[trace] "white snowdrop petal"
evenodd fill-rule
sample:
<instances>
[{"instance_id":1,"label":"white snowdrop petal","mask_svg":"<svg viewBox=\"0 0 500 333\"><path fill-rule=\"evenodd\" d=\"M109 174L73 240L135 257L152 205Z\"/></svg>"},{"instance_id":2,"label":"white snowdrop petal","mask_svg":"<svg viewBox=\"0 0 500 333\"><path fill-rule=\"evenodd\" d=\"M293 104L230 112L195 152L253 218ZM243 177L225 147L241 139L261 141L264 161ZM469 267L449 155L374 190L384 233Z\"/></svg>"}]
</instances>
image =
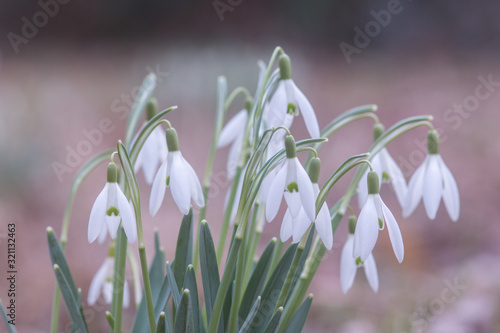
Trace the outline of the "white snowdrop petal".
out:
<instances>
[{"instance_id":1,"label":"white snowdrop petal","mask_svg":"<svg viewBox=\"0 0 500 333\"><path fill-rule=\"evenodd\" d=\"M300 111L302 114L307 129L312 138L320 138L320 132L318 122L314 111L311 104L305 96L297 86L292 82L294 89L295 95Z\"/></svg>"},{"instance_id":2,"label":"white snowdrop petal","mask_svg":"<svg viewBox=\"0 0 500 333\"><path fill-rule=\"evenodd\" d=\"M130 303L130 295L129 286L127 281L124 281L123 299L123 307L127 309Z\"/></svg>"},{"instance_id":3,"label":"white snowdrop petal","mask_svg":"<svg viewBox=\"0 0 500 333\"><path fill-rule=\"evenodd\" d=\"M439 206L443 192L443 180L440 168L439 163L438 155L430 155L428 161L425 175L424 179L423 190L423 199L426 212L429 218L433 220L436 216Z\"/></svg>"},{"instance_id":4,"label":"white snowdrop petal","mask_svg":"<svg viewBox=\"0 0 500 333\"><path fill-rule=\"evenodd\" d=\"M137 229L135 216L133 211L127 199L119 187L117 193L118 204L118 208L120 213L122 225L127 236L129 243L134 243L137 239Z\"/></svg>"},{"instance_id":5,"label":"white snowdrop petal","mask_svg":"<svg viewBox=\"0 0 500 333\"><path fill-rule=\"evenodd\" d=\"M106 215L104 218L105 221L111 238L114 239L116 238L117 232L120 224L121 218L120 216L114 216L116 215L108 216Z\"/></svg>"},{"instance_id":6,"label":"white snowdrop petal","mask_svg":"<svg viewBox=\"0 0 500 333\"><path fill-rule=\"evenodd\" d=\"M243 109L238 112L224 127L221 132L218 139L217 148L223 147L227 145L233 141L242 134L245 128L248 116L247 110Z\"/></svg>"},{"instance_id":7,"label":"white snowdrop petal","mask_svg":"<svg viewBox=\"0 0 500 333\"><path fill-rule=\"evenodd\" d=\"M203 190L201 186L200 182L196 173L190 164L183 158L186 170L188 171L188 175L190 179L191 192L191 196L193 200L197 205L199 207L203 207L205 204L203 193Z\"/></svg>"},{"instance_id":8,"label":"white snowdrop petal","mask_svg":"<svg viewBox=\"0 0 500 333\"><path fill-rule=\"evenodd\" d=\"M154 216L158 211L163 201L166 189L167 169L167 162L164 162L158 171L154 180L153 183L150 196L149 208L151 216Z\"/></svg>"},{"instance_id":9,"label":"white snowdrop petal","mask_svg":"<svg viewBox=\"0 0 500 333\"><path fill-rule=\"evenodd\" d=\"M113 283L110 281L105 281L103 285L102 291L103 297L106 303L111 304L112 300L113 292Z\"/></svg>"},{"instance_id":10,"label":"white snowdrop petal","mask_svg":"<svg viewBox=\"0 0 500 333\"><path fill-rule=\"evenodd\" d=\"M234 178L238 164L239 157L241 152L243 140L243 136L239 136L234 142L231 146L228 156L228 159L226 165L226 169L228 173L228 178L230 179Z\"/></svg>"},{"instance_id":11,"label":"white snowdrop petal","mask_svg":"<svg viewBox=\"0 0 500 333\"><path fill-rule=\"evenodd\" d=\"M271 185L277 174L277 171L281 170L281 166L277 166L275 169L271 170L269 174L264 178L261 184L259 196L259 200L261 204L266 202L268 193L270 189ZM244 176L243 172L240 177L240 178L244 177Z\"/></svg>"},{"instance_id":12,"label":"white snowdrop petal","mask_svg":"<svg viewBox=\"0 0 500 333\"><path fill-rule=\"evenodd\" d=\"M456 182L451 172L443 161L441 156L439 156L441 172L442 172L444 184L443 195L443 200L448 213L451 219L455 222L458 220L460 212L460 201L457 183Z\"/></svg>"},{"instance_id":13,"label":"white snowdrop petal","mask_svg":"<svg viewBox=\"0 0 500 333\"><path fill-rule=\"evenodd\" d=\"M101 293L102 288L106 278L107 268L107 264L106 260L96 273L91 282L88 293L87 302L91 306L95 304Z\"/></svg>"},{"instance_id":14,"label":"white snowdrop petal","mask_svg":"<svg viewBox=\"0 0 500 333\"><path fill-rule=\"evenodd\" d=\"M355 260L352 255L354 243L354 239L352 235L349 235L347 240L344 246L341 254L340 269L340 273L341 287L344 294L351 288L355 278L357 270L357 266Z\"/></svg>"},{"instance_id":15,"label":"white snowdrop petal","mask_svg":"<svg viewBox=\"0 0 500 333\"><path fill-rule=\"evenodd\" d=\"M285 242L292 236L293 230L292 218L290 213L288 209L283 218L283 219L280 231L280 238L282 242Z\"/></svg>"},{"instance_id":16,"label":"white snowdrop petal","mask_svg":"<svg viewBox=\"0 0 500 333\"><path fill-rule=\"evenodd\" d=\"M285 162L285 163L279 171L276 176L272 181L271 185L270 185L266 200L266 219L269 223L274 219L278 212L283 197L285 186L287 165L285 165L289 163Z\"/></svg>"},{"instance_id":17,"label":"white snowdrop petal","mask_svg":"<svg viewBox=\"0 0 500 333\"><path fill-rule=\"evenodd\" d=\"M331 219L329 210L325 202L319 212L315 222L315 226L319 236L323 242L323 243L328 250L331 250L333 245L333 233Z\"/></svg>"},{"instance_id":18,"label":"white snowdrop petal","mask_svg":"<svg viewBox=\"0 0 500 333\"><path fill-rule=\"evenodd\" d=\"M359 215L355 231L354 246L354 258L361 257L361 261L365 261L372 251L377 241L379 229L379 224L377 220L377 210L375 206L374 195L368 195L367 200Z\"/></svg>"},{"instance_id":19,"label":"white snowdrop petal","mask_svg":"<svg viewBox=\"0 0 500 333\"><path fill-rule=\"evenodd\" d=\"M301 198L298 192L296 191L291 192L285 191L284 193L284 197L287 204L288 210L289 210L292 217L292 218L296 218L298 215L302 207L301 204Z\"/></svg>"},{"instance_id":20,"label":"white snowdrop petal","mask_svg":"<svg viewBox=\"0 0 500 333\"><path fill-rule=\"evenodd\" d=\"M370 255L364 263L364 269L366 277L370 286L375 293L378 291L379 287L379 282L377 269L375 259L374 261L373 255Z\"/></svg>"},{"instance_id":21,"label":"white snowdrop petal","mask_svg":"<svg viewBox=\"0 0 500 333\"><path fill-rule=\"evenodd\" d=\"M106 239L106 237L108 233L107 226L105 222L103 223L102 224L101 230L100 232L97 239L99 244L102 244Z\"/></svg>"},{"instance_id":22,"label":"white snowdrop petal","mask_svg":"<svg viewBox=\"0 0 500 333\"><path fill-rule=\"evenodd\" d=\"M300 209L299 213L296 218L292 218L293 234L293 243L298 243L306 232L311 224L312 223L310 219L308 218L303 209Z\"/></svg>"},{"instance_id":23,"label":"white snowdrop petal","mask_svg":"<svg viewBox=\"0 0 500 333\"><path fill-rule=\"evenodd\" d=\"M415 209L418 205L422 197L423 193L423 189L424 179L426 171L426 167L428 159L428 155L423 162L416 170L410 179L404 207L403 212L403 217L407 217L412 214Z\"/></svg>"},{"instance_id":24,"label":"white snowdrop petal","mask_svg":"<svg viewBox=\"0 0 500 333\"><path fill-rule=\"evenodd\" d=\"M400 263L403 261L404 255L404 246L402 236L397 222L392 213L381 199L382 208L391 243L395 254L397 259Z\"/></svg>"},{"instance_id":25,"label":"white snowdrop petal","mask_svg":"<svg viewBox=\"0 0 500 333\"><path fill-rule=\"evenodd\" d=\"M267 116L266 121L269 128L281 126L283 125L287 110L287 96L284 85L283 81L279 81L277 89L271 98L267 110Z\"/></svg>"},{"instance_id":26,"label":"white snowdrop petal","mask_svg":"<svg viewBox=\"0 0 500 333\"><path fill-rule=\"evenodd\" d=\"M94 203L90 214L88 230L88 242L93 243L100 233L105 222L104 218L106 215L106 203L108 195L108 191L109 183L106 183L103 189L97 197Z\"/></svg>"},{"instance_id":27,"label":"white snowdrop petal","mask_svg":"<svg viewBox=\"0 0 500 333\"><path fill-rule=\"evenodd\" d=\"M386 171L388 174L395 193L398 201L401 207L404 208L407 191L407 186L406 181L403 174L401 170L385 148L381 152L383 155L383 160L385 165Z\"/></svg>"},{"instance_id":28,"label":"white snowdrop petal","mask_svg":"<svg viewBox=\"0 0 500 333\"><path fill-rule=\"evenodd\" d=\"M358 201L358 207L361 209L364 205L366 201L368 194L367 180L368 170L366 170L366 171L361 178L359 182L357 187Z\"/></svg>"},{"instance_id":29,"label":"white snowdrop petal","mask_svg":"<svg viewBox=\"0 0 500 333\"><path fill-rule=\"evenodd\" d=\"M313 188L311 180L309 176L302 166L297 158L295 158L296 169L297 175L297 180L299 192L303 208L310 221L314 221L316 216L316 208L315 204L316 200L316 196L314 194Z\"/></svg>"},{"instance_id":30,"label":"white snowdrop petal","mask_svg":"<svg viewBox=\"0 0 500 333\"><path fill-rule=\"evenodd\" d=\"M171 170L170 177L170 187L173 198L180 211L185 215L189 214L190 206L191 190L189 177L188 170L185 169L185 164L179 151L174 152L170 152L170 154L174 154L172 160Z\"/></svg>"}]
</instances>

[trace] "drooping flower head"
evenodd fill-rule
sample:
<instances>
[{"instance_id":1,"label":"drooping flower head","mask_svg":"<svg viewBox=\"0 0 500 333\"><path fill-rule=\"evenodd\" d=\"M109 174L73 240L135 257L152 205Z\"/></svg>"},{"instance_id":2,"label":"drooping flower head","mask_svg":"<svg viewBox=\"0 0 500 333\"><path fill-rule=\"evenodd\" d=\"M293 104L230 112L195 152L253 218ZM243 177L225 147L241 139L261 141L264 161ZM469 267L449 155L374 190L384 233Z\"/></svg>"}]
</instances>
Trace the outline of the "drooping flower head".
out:
<instances>
[{"instance_id":1,"label":"drooping flower head","mask_svg":"<svg viewBox=\"0 0 500 333\"><path fill-rule=\"evenodd\" d=\"M390 239L395 254L399 262L402 262L404 255L404 248L401 233L398 225L392 213L382 200L379 194L379 177L375 171L370 171L367 177L368 193L368 197L360 213L354 235L354 241L353 258L359 257L362 262L366 261L371 253L377 241L379 230L382 230L386 224Z\"/></svg>"},{"instance_id":2,"label":"drooping flower head","mask_svg":"<svg viewBox=\"0 0 500 333\"><path fill-rule=\"evenodd\" d=\"M383 182L387 182L391 183L399 203L403 209L405 205L407 187L405 179L399 167L390 155L386 148L382 148L379 152L372 157L371 162L374 171L376 171L379 177L379 185L381 186ZM360 209L366 201L368 193L366 182L368 171L367 170L358 184L358 202ZM374 127L373 131L374 141L376 141L384 132L383 124L377 123Z\"/></svg>"},{"instance_id":3,"label":"drooping flower head","mask_svg":"<svg viewBox=\"0 0 500 333\"><path fill-rule=\"evenodd\" d=\"M134 168L137 173L142 169L147 183L151 185L158 168L166 160L168 151L164 132L161 126L157 126L151 133L144 143L142 148L139 153ZM148 121L152 119L157 113L157 101L153 96L149 102L148 102L146 110L146 116Z\"/></svg>"},{"instance_id":4,"label":"drooping flower head","mask_svg":"<svg viewBox=\"0 0 500 333\"><path fill-rule=\"evenodd\" d=\"M364 262L358 257L356 258L353 257L354 243L354 236L356 221L356 217L352 214L349 218L349 234L341 254L340 269L340 273L341 287L344 294L352 287L358 268L362 266L364 267L365 274L369 284L373 291L377 293L379 286L379 281L376 263L371 252Z\"/></svg>"},{"instance_id":5,"label":"drooping flower head","mask_svg":"<svg viewBox=\"0 0 500 333\"><path fill-rule=\"evenodd\" d=\"M310 223L315 220L315 196L311 180L298 159L296 155L296 146L293 136L289 135L285 138L286 155L287 157L274 178L266 177L263 182L270 182L268 192L266 198L266 220L270 223L276 216L284 196L288 207L288 211L292 219L297 218L302 208L306 217Z\"/></svg>"},{"instance_id":6,"label":"drooping flower head","mask_svg":"<svg viewBox=\"0 0 500 333\"><path fill-rule=\"evenodd\" d=\"M427 141L428 154L423 162L411 177L408 188L403 216L408 217L415 209L422 198L427 215L431 219L435 218L442 198L450 218L455 222L458 220L460 211L460 199L457 184L451 172L444 162L439 152L439 138L438 134L435 130L431 130L428 134Z\"/></svg>"},{"instance_id":7,"label":"drooping flower head","mask_svg":"<svg viewBox=\"0 0 500 333\"><path fill-rule=\"evenodd\" d=\"M128 201L117 182L118 172L116 164L112 162L108 164L107 175L107 182L103 189L96 199L90 214L88 230L88 239L89 243L94 242L99 235L105 233L104 229L105 227L113 240L116 236L119 226L121 222L129 243L134 243L137 238L137 229L135 217L132 209Z\"/></svg>"},{"instance_id":8,"label":"drooping flower head","mask_svg":"<svg viewBox=\"0 0 500 333\"><path fill-rule=\"evenodd\" d=\"M299 115L299 111L301 112L308 131L312 138L319 138L320 134L319 127L315 113L310 103L303 93L295 84L291 75L291 65L289 56L284 54L279 57L280 81L276 90L269 103L267 113L267 121L269 128L283 126L289 127L292 123L293 117Z\"/></svg>"},{"instance_id":9,"label":"drooping flower head","mask_svg":"<svg viewBox=\"0 0 500 333\"><path fill-rule=\"evenodd\" d=\"M150 212L153 217L156 214L162 204L165 192L167 186L169 186L174 200L179 209L184 215L188 214L190 209L192 200L200 207L204 207L204 198L202 188L198 178L194 170L191 166L184 158L180 152L177 133L173 127L166 131L166 137L168 148L168 152L167 159L160 168L153 183L150 200Z\"/></svg>"},{"instance_id":10,"label":"drooping flower head","mask_svg":"<svg viewBox=\"0 0 500 333\"><path fill-rule=\"evenodd\" d=\"M110 246L108 251L108 255L99 269L93 278L89 288L88 294L87 301L90 306L94 305L101 294L102 294L104 299L106 303L110 304L112 302L113 290L113 275L115 259L114 258L114 246ZM127 281L124 281L123 300L123 307L126 308L129 306L130 300L130 296L129 287Z\"/></svg>"}]
</instances>

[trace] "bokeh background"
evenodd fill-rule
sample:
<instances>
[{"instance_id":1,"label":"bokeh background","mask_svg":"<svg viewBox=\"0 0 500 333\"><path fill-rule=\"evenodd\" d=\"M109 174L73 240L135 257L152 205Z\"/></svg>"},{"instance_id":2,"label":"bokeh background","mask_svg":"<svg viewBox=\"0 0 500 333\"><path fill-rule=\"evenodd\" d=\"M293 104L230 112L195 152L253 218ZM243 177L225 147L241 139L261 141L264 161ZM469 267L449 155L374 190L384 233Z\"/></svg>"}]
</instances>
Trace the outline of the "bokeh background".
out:
<instances>
[{"instance_id":1,"label":"bokeh background","mask_svg":"<svg viewBox=\"0 0 500 333\"><path fill-rule=\"evenodd\" d=\"M114 146L124 133L123 113L146 74L155 71L160 81L155 93L161 108L176 104L180 108L168 117L180 133L181 147L200 177L203 173L213 124L217 75L226 75L230 89L242 85L254 92L259 58L267 62L275 46L281 45L292 58L294 80L309 98L323 126L340 113L355 106L374 103L379 106L378 116L387 127L402 118L420 114L431 114L444 139L440 151L457 180L461 197L460 221L453 223L442 206L435 221L429 221L421 205L410 218L404 219L390 186L383 186L382 195L400 223L405 244L405 260L398 265L384 230L374 251L380 278L380 291L373 294L361 269L351 290L345 295L340 291L339 256L347 234L344 220L335 235L333 250L328 253L309 291L316 295L304 332L444 332L500 332L499 194L500 190L498 133L500 96L500 3L482 0L473 2L409 0L343 1L184 1L154 0L92 1L70 0L48 1L8 0L0 3L0 299L7 300L6 236L8 223L16 223L17 277L17 327L19 332L48 332L54 280L46 244L45 227L52 226L59 235L65 205L75 171L91 156ZM77 284L86 296L90 281L106 256L106 247L87 243L86 232L90 209L104 182L104 166L91 174L77 195L70 226L67 256ZM319 151L323 162L322 181L348 156L366 151L371 142L371 121L365 120L342 129ZM152 219L147 212L149 188L141 177L140 184L144 198L146 239L152 242L154 228L158 229L168 258L172 258L181 217L168 194L158 216ZM389 149L408 179L424 157L426 129L419 129L390 144ZM227 183L224 172L227 150L218 151L214 171L218 178L211 192L207 217L214 234L218 231ZM66 164L66 157L87 139L85 135L99 129L103 120L112 124L109 131L62 174L54 171L54 163ZM92 332L106 332L105 312L107 306L86 307ZM266 225L262 246L279 233L279 221ZM349 181L340 182L327 200L331 204L336 201ZM297 118L292 129L298 138L306 137L304 124ZM61 332L69 318L61 310ZM240 99L228 113L233 114L242 106ZM355 37L360 29L369 37ZM341 48L354 50L348 57ZM131 308L124 320L131 322ZM393 12L384 18L380 11ZM376 25L375 16L384 21Z\"/></svg>"}]
</instances>

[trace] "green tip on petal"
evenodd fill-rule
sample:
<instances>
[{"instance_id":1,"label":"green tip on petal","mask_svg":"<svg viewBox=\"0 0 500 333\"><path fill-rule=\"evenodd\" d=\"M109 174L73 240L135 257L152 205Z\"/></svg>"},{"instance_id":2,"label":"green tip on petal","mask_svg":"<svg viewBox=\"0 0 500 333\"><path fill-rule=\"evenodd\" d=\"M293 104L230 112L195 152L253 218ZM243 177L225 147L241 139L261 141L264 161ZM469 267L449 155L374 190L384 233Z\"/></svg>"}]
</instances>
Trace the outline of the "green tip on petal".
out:
<instances>
[{"instance_id":1,"label":"green tip on petal","mask_svg":"<svg viewBox=\"0 0 500 333\"><path fill-rule=\"evenodd\" d=\"M112 162L108 164L107 173L107 182L110 183L116 183L118 179L118 169L115 163L113 162Z\"/></svg>"},{"instance_id":2,"label":"green tip on petal","mask_svg":"<svg viewBox=\"0 0 500 333\"><path fill-rule=\"evenodd\" d=\"M295 191L298 192L298 184L295 182L291 182L291 183L287 185L287 191L291 193Z\"/></svg>"},{"instance_id":3,"label":"green tip on petal","mask_svg":"<svg viewBox=\"0 0 500 333\"><path fill-rule=\"evenodd\" d=\"M349 232L350 234L354 234L355 232L356 225L357 221L357 217L354 215L350 215L348 222Z\"/></svg>"},{"instance_id":4,"label":"green tip on petal","mask_svg":"<svg viewBox=\"0 0 500 333\"><path fill-rule=\"evenodd\" d=\"M312 183L318 183L321 165L321 162L319 158L315 157L311 160L308 171L308 173Z\"/></svg>"},{"instance_id":5,"label":"green tip on petal","mask_svg":"<svg viewBox=\"0 0 500 333\"><path fill-rule=\"evenodd\" d=\"M166 132L166 137L168 149L170 152L179 151L178 135L177 134L176 130L173 128L168 128Z\"/></svg>"},{"instance_id":6,"label":"green tip on petal","mask_svg":"<svg viewBox=\"0 0 500 333\"><path fill-rule=\"evenodd\" d=\"M146 116L148 121L152 119L157 113L158 108L158 104L156 99L155 97L151 97L147 104L146 109Z\"/></svg>"},{"instance_id":7,"label":"green tip on petal","mask_svg":"<svg viewBox=\"0 0 500 333\"><path fill-rule=\"evenodd\" d=\"M253 104L253 99L251 97L247 97L245 101L245 108L249 113L251 109Z\"/></svg>"},{"instance_id":8,"label":"green tip on petal","mask_svg":"<svg viewBox=\"0 0 500 333\"><path fill-rule=\"evenodd\" d=\"M356 265L358 266L363 265L363 263L361 259L361 257L357 257L356 260Z\"/></svg>"},{"instance_id":9,"label":"green tip on petal","mask_svg":"<svg viewBox=\"0 0 500 333\"><path fill-rule=\"evenodd\" d=\"M286 54L284 54L280 56L279 60L280 78L283 80L290 79L291 77L291 64L289 56Z\"/></svg>"},{"instance_id":10,"label":"green tip on petal","mask_svg":"<svg viewBox=\"0 0 500 333\"><path fill-rule=\"evenodd\" d=\"M285 145L287 158L295 158L296 156L296 144L293 136L291 135L287 135L285 141Z\"/></svg>"},{"instance_id":11,"label":"green tip on petal","mask_svg":"<svg viewBox=\"0 0 500 333\"><path fill-rule=\"evenodd\" d=\"M110 206L106 212L106 215L109 216L117 216L119 215L119 211L116 207L112 206L111 207Z\"/></svg>"},{"instance_id":12,"label":"green tip on petal","mask_svg":"<svg viewBox=\"0 0 500 333\"><path fill-rule=\"evenodd\" d=\"M427 136L427 142L428 154L439 154L439 136L436 130L430 130Z\"/></svg>"},{"instance_id":13,"label":"green tip on petal","mask_svg":"<svg viewBox=\"0 0 500 333\"><path fill-rule=\"evenodd\" d=\"M293 115L297 115L298 114L297 110L297 106L296 105L292 103L288 103L287 108L287 114Z\"/></svg>"},{"instance_id":14,"label":"green tip on petal","mask_svg":"<svg viewBox=\"0 0 500 333\"><path fill-rule=\"evenodd\" d=\"M385 130L384 126L380 123L376 123L373 128L373 141L375 141L383 134Z\"/></svg>"},{"instance_id":15,"label":"green tip on petal","mask_svg":"<svg viewBox=\"0 0 500 333\"><path fill-rule=\"evenodd\" d=\"M378 194L379 192L379 178L376 172L374 171L370 171L369 173L368 171L367 182L368 190L368 194Z\"/></svg>"},{"instance_id":16,"label":"green tip on petal","mask_svg":"<svg viewBox=\"0 0 500 333\"><path fill-rule=\"evenodd\" d=\"M382 219L378 218L379 228L381 230L383 230L384 226L384 221Z\"/></svg>"},{"instance_id":17,"label":"green tip on petal","mask_svg":"<svg viewBox=\"0 0 500 333\"><path fill-rule=\"evenodd\" d=\"M115 246L114 242L112 242L109 247L108 250L108 258L114 258L115 254Z\"/></svg>"}]
</instances>

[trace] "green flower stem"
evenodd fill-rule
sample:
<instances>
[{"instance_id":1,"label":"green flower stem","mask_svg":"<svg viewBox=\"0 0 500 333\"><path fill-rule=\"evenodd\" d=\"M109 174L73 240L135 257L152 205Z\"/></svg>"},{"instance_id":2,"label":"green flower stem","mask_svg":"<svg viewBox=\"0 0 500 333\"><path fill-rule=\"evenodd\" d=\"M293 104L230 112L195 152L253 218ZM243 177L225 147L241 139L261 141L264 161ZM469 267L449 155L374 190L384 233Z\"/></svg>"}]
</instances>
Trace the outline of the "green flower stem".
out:
<instances>
[{"instance_id":1,"label":"green flower stem","mask_svg":"<svg viewBox=\"0 0 500 333\"><path fill-rule=\"evenodd\" d=\"M236 263L238 255L239 250L241 245L242 239L241 237L234 237L228 256L223 274L216 297L209 322L208 333L216 333L218 328L222 310L223 303L230 284L233 273Z\"/></svg>"},{"instance_id":2,"label":"green flower stem","mask_svg":"<svg viewBox=\"0 0 500 333\"><path fill-rule=\"evenodd\" d=\"M156 332L156 323L155 319L153 302L152 297L150 281L147 262L146 253L145 247L143 241L139 246L139 252L142 272L144 284L144 288L146 299L147 310L150 329L151 332Z\"/></svg>"},{"instance_id":3,"label":"green flower stem","mask_svg":"<svg viewBox=\"0 0 500 333\"><path fill-rule=\"evenodd\" d=\"M265 221L264 216L265 212L264 207L266 206L262 206L256 202L255 206L251 230L255 230L252 236L251 241L248 242L247 249L246 260L247 266L245 272L245 280L244 284L246 287L250 275L252 266L254 262L254 258L256 250L262 234Z\"/></svg>"},{"instance_id":4,"label":"green flower stem","mask_svg":"<svg viewBox=\"0 0 500 333\"><path fill-rule=\"evenodd\" d=\"M266 279L266 284L271 275L274 270L280 259L282 252L282 251L284 244L278 236L278 238L277 243L276 243L271 261Z\"/></svg>"},{"instance_id":5,"label":"green flower stem","mask_svg":"<svg viewBox=\"0 0 500 333\"><path fill-rule=\"evenodd\" d=\"M132 251L127 251L127 258L129 262L132 273L133 278L134 290L134 296L136 308L136 310L139 306L142 295L142 290L140 282L139 270L137 258L134 255Z\"/></svg>"},{"instance_id":6,"label":"green flower stem","mask_svg":"<svg viewBox=\"0 0 500 333\"><path fill-rule=\"evenodd\" d=\"M59 312L60 302L60 298L61 292L56 282L56 285L53 296L52 314L51 319L51 326L50 333L58 333L58 322ZM64 247L61 243L61 247L62 251L64 251Z\"/></svg>"},{"instance_id":7,"label":"green flower stem","mask_svg":"<svg viewBox=\"0 0 500 333\"><path fill-rule=\"evenodd\" d=\"M126 235L122 226L120 226L116 242L115 265L113 283L113 298L114 302L112 307L113 313L113 318L115 319L115 323L113 331L115 333L121 333L122 318L123 308L123 294L125 278L125 270L127 247L127 239Z\"/></svg>"},{"instance_id":8,"label":"green flower stem","mask_svg":"<svg viewBox=\"0 0 500 333\"><path fill-rule=\"evenodd\" d=\"M218 265L220 265L224 250L227 238L233 206L239 181L242 171L242 167L238 166L234 177L228 202L226 208L221 228L219 240L216 253L217 261Z\"/></svg>"},{"instance_id":9,"label":"green flower stem","mask_svg":"<svg viewBox=\"0 0 500 333\"><path fill-rule=\"evenodd\" d=\"M242 292L244 287L243 283L245 272L246 265L245 262L245 254L246 238L248 237L243 237L240 248L238 252L238 258L236 268L235 280L234 285L231 306L229 319L228 324L228 332L237 332L237 324L238 316L240 305Z\"/></svg>"},{"instance_id":10,"label":"green flower stem","mask_svg":"<svg viewBox=\"0 0 500 333\"><path fill-rule=\"evenodd\" d=\"M244 87L237 87L237 88L233 90L229 96L227 98L224 105L224 108L227 110L230 106L234 100L239 94L243 94L247 99L252 97L249 91Z\"/></svg>"}]
</instances>

